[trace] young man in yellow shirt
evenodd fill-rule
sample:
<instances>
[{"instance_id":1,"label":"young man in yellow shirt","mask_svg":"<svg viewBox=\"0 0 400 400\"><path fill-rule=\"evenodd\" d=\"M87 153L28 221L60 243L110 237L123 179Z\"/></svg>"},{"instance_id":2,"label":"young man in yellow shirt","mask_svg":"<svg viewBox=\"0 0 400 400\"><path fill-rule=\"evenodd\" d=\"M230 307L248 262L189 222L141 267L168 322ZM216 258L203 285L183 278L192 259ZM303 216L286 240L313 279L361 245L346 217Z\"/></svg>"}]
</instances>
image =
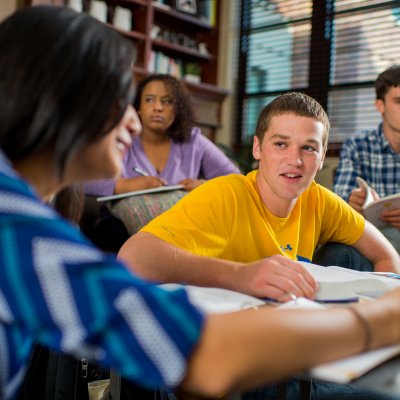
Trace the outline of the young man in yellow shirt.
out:
<instances>
[{"instance_id":1,"label":"young man in yellow shirt","mask_svg":"<svg viewBox=\"0 0 400 400\"><path fill-rule=\"evenodd\" d=\"M331 241L353 246L374 265L375 270L399 272L400 258L396 251L378 230L335 194L314 182L315 175L322 167L328 143L329 121L325 112L315 100L301 93L288 93L277 98L262 110L258 121L253 147L253 156L259 163L259 169L246 175L231 175L213 179L187 195L171 209L155 219L125 243L118 256L130 264L136 273L148 279L160 282L177 282L195 285L227 288L260 297L268 297L283 301L289 300L293 295L314 298L319 285L299 261L311 261L316 247ZM335 399L341 396L349 396L353 399L390 399L352 386L314 383L312 399ZM262 389L261 394L251 393L245 398L275 398L277 388L270 386ZM288 398L293 399L298 397L297 382L292 380L289 386Z\"/></svg>"},{"instance_id":2,"label":"young man in yellow shirt","mask_svg":"<svg viewBox=\"0 0 400 400\"><path fill-rule=\"evenodd\" d=\"M171 209L152 221L137 234L130 238L121 249L119 256L133 266L135 272L149 279L167 282L182 282L203 286L214 286L227 288L257 296L285 300L289 299L288 293L313 299L318 286L313 278L298 261L311 261L316 247L327 242L336 242L351 245L373 263L375 270L399 272L400 260L398 254L380 232L344 201L327 189L315 183L314 178L318 170L322 167L328 142L329 122L325 112L317 102L304 94L288 93L277 98L262 110L257 125L253 148L254 158L259 161L259 169L246 175L231 175L211 180L188 195Z\"/></svg>"}]
</instances>

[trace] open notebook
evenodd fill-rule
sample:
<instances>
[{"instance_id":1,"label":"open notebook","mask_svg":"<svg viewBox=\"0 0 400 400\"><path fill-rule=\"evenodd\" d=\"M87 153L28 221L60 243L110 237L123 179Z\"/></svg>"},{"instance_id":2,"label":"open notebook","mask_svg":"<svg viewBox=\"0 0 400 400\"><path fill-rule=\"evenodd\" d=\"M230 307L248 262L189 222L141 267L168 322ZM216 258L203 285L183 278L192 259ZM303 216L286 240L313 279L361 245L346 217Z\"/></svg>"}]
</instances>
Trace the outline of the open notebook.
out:
<instances>
[{"instance_id":1,"label":"open notebook","mask_svg":"<svg viewBox=\"0 0 400 400\"><path fill-rule=\"evenodd\" d=\"M133 191L124 193L107 196L99 197L96 199L98 202L109 201L117 200L129 197L141 195L146 194L156 193L160 193L174 190L178 190L183 188L183 185L171 185L169 186L163 186L155 188L146 189Z\"/></svg>"},{"instance_id":2,"label":"open notebook","mask_svg":"<svg viewBox=\"0 0 400 400\"><path fill-rule=\"evenodd\" d=\"M370 290L381 290L386 291L400 285L400 280L380 276L365 272L352 271L339 267L322 267L317 265L305 263L306 268L310 271L319 283L320 289L318 297L326 299L355 297L359 291ZM400 345L375 350L318 366L309 371L312 377L336 383L347 383L361 376L383 362L400 353ZM221 313L237 311L241 309L256 308L265 305L265 301L248 295L225 289L200 287L187 285L185 288L191 301L205 313ZM276 309L299 308L322 308L327 307L317 302L302 298L280 305ZM163 288L172 290L183 285L169 284L163 284Z\"/></svg>"},{"instance_id":3,"label":"open notebook","mask_svg":"<svg viewBox=\"0 0 400 400\"><path fill-rule=\"evenodd\" d=\"M378 200L374 200L372 194L371 189L365 180L359 177L356 178L358 184L360 188L364 189L366 193L366 197L363 206L362 205L364 215L369 221L379 228L390 226L388 222L383 221L380 217L382 212L395 209L400 208L400 193L397 193L383 197Z\"/></svg>"}]
</instances>

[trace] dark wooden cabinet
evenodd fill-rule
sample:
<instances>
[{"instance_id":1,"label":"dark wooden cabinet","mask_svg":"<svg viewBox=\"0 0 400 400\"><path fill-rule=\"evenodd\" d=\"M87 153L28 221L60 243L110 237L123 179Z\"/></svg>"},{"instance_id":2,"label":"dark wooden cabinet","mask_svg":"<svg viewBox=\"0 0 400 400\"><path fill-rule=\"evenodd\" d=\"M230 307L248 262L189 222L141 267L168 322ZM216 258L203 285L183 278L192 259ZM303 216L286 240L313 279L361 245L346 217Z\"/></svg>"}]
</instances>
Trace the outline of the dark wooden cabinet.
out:
<instances>
[{"instance_id":1,"label":"dark wooden cabinet","mask_svg":"<svg viewBox=\"0 0 400 400\"><path fill-rule=\"evenodd\" d=\"M102 0L106 7L106 23L125 37L132 41L136 49L137 55L134 68L135 77L138 81L151 72L169 73L183 79L191 95L195 108L197 124L201 127L205 135L214 141L216 132L221 123L221 108L228 91L217 86L218 56L219 36L218 25L220 9L220 0L198 0L194 2L198 7L196 15L177 10L173 5L166 6L158 1L146 0ZM122 29L115 24L115 13L121 8L128 11L131 16L131 29ZM69 5L71 0L24 0L31 5L40 4ZM201 14L205 7L211 6L214 2L212 21ZM90 12L93 0L81 0L82 10L84 12ZM193 80L194 70L199 76L198 81ZM79 0L73 0L76 5ZM176 4L176 0L170 3Z\"/></svg>"}]
</instances>

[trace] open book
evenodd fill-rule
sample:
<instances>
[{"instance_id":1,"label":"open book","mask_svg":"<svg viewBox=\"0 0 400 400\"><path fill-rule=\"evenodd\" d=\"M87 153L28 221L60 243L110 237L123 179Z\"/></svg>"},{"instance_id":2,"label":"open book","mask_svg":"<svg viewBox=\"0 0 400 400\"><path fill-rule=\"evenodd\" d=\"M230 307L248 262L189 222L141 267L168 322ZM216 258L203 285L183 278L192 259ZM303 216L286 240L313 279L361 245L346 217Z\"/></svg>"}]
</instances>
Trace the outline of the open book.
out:
<instances>
[{"instance_id":1,"label":"open book","mask_svg":"<svg viewBox=\"0 0 400 400\"><path fill-rule=\"evenodd\" d=\"M383 211L395 209L400 208L400 193L395 194L387 196L375 201L372 196L371 189L367 183L361 178L357 176L357 182L360 188L364 189L366 192L366 197L365 201L363 205L363 211L365 218L379 228L389 226L389 224L381 219L380 216Z\"/></svg>"},{"instance_id":2,"label":"open book","mask_svg":"<svg viewBox=\"0 0 400 400\"><path fill-rule=\"evenodd\" d=\"M314 277L317 281L319 285L319 291L317 292L316 301L327 302L346 302L354 299L356 302L358 297L366 295L372 292L378 292L383 293L400 285L400 280L392 279L388 278L382 274L377 275L367 272L362 272L336 266L325 267L314 264L302 262L302 263Z\"/></svg>"},{"instance_id":3,"label":"open book","mask_svg":"<svg viewBox=\"0 0 400 400\"><path fill-rule=\"evenodd\" d=\"M383 293L389 290L400 286L400 279L392 279L380 274L376 275L368 272L364 272L356 271L336 266L325 267L314 264L302 262L302 263L314 277L318 282L320 288L313 304L324 303L346 303L350 300L357 301L359 297L372 297L362 294L370 292L378 292ZM171 284L164 284L160 286L166 289L174 289L180 287L184 287L188 294L190 300L202 310L207 313L224 313L249 308L256 308L272 300L261 299L245 294L226 289L211 287L201 287L189 285Z\"/></svg>"},{"instance_id":4,"label":"open book","mask_svg":"<svg viewBox=\"0 0 400 400\"><path fill-rule=\"evenodd\" d=\"M171 185L169 186L162 186L154 188L140 190L134 191L118 194L107 196L99 197L96 199L98 202L109 201L117 200L129 197L146 194L165 192L174 190L178 190L183 188L183 185Z\"/></svg>"},{"instance_id":5,"label":"open book","mask_svg":"<svg viewBox=\"0 0 400 400\"><path fill-rule=\"evenodd\" d=\"M163 284L159 285L164 289L171 290L184 287L191 302L197 306L201 310L205 313L224 313L237 311L243 309L252 308L256 308L260 306L265 305L265 301L252 296L226 289L210 287L202 287L187 285L184 286L179 284Z\"/></svg>"},{"instance_id":6,"label":"open book","mask_svg":"<svg viewBox=\"0 0 400 400\"><path fill-rule=\"evenodd\" d=\"M395 287L400 286L400 280L364 272L355 271L335 266L324 267L313 264L302 263L318 281L320 288L317 298L346 298L354 296L360 291L381 289L388 290ZM400 353L400 344L383 348L314 367L309 372L311 377L337 383L347 383L359 377L390 358ZM244 294L225 289L191 286L184 286L188 294L189 300L205 313L222 313L238 311L242 309L257 308L264 305L266 301ZM278 306L276 310L282 310L290 308L302 309L307 308L323 308L327 306L304 298L299 298ZM160 286L170 291L183 286L176 284L165 284Z\"/></svg>"}]
</instances>

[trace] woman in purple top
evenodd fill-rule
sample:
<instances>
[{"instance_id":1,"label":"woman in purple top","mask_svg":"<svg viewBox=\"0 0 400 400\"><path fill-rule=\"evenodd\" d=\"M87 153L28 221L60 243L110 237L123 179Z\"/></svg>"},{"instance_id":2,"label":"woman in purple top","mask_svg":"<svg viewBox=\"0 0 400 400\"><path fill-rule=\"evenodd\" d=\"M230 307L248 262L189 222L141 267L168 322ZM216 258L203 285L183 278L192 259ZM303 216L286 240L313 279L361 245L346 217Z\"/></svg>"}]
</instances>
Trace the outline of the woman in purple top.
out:
<instances>
[{"instance_id":1,"label":"woman in purple top","mask_svg":"<svg viewBox=\"0 0 400 400\"><path fill-rule=\"evenodd\" d=\"M116 180L98 181L86 184L85 193L95 195L106 195L115 194L167 185L183 184L185 190L189 191L200 185L203 179L210 179L215 177L232 173L240 173L239 169L208 139L202 135L199 128L194 127L194 115L189 95L181 82L169 75L155 74L147 77L139 83L134 105L138 111L142 124L142 131L141 136L134 139L131 147L124 161L122 176Z\"/></svg>"}]
</instances>

